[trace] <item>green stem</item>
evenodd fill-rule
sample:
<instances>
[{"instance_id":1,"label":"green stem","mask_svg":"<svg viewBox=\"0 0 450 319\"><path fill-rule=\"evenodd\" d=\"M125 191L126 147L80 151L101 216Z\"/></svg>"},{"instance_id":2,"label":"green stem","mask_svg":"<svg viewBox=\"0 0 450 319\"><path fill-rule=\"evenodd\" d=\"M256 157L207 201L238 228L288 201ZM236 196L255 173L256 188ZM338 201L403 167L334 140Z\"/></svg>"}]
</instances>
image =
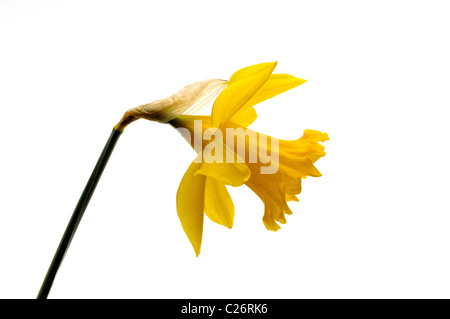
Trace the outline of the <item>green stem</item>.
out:
<instances>
[{"instance_id":1,"label":"green stem","mask_svg":"<svg viewBox=\"0 0 450 319\"><path fill-rule=\"evenodd\" d=\"M122 132L122 130L115 128L112 132L106 144L88 181L69 222L54 256L37 297L37 299L46 299L50 290L59 267L67 251L83 215L94 192L97 184L112 152Z\"/></svg>"}]
</instances>

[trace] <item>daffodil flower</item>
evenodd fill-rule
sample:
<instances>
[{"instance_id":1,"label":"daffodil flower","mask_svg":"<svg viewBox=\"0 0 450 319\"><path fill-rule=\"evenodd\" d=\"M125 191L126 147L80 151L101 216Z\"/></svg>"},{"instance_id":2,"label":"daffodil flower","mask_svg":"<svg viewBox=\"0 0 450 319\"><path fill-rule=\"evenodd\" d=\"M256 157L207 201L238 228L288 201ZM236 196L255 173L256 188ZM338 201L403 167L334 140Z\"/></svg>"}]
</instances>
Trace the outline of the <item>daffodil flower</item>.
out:
<instances>
[{"instance_id":1,"label":"daffodil flower","mask_svg":"<svg viewBox=\"0 0 450 319\"><path fill-rule=\"evenodd\" d=\"M258 64L241 69L234 73L229 80L212 79L201 81L188 85L172 96L130 109L125 114L113 130L79 200L65 231L39 292L38 299L46 298L49 292L58 269L74 235L102 173L115 146L126 126L138 119L145 119L169 124L178 129L193 147L197 154L182 178L177 194L177 211L181 224L198 257L202 241L204 214L217 223L229 228L233 227L234 213L234 206L227 189L227 185L235 187L246 185L258 195L264 204L265 208L262 220L267 229L275 231L280 228L279 223L286 223L285 214L292 214L287 201L298 201L297 195L301 192L301 180L309 176L317 177L321 175L314 165L319 158L325 155L324 147L319 143L329 139L327 134L312 130L305 130L303 136L296 140L280 140L251 130L247 128L257 117L255 105L298 86L306 81L287 74L272 74L277 62ZM211 116L201 116L196 112L213 103Z\"/></svg>"},{"instance_id":2,"label":"daffodil flower","mask_svg":"<svg viewBox=\"0 0 450 319\"><path fill-rule=\"evenodd\" d=\"M235 133L233 138L228 138L223 145L223 157L233 158L234 161L212 162L207 157L211 154L200 153L187 170L180 184L177 194L177 211L182 225L198 257L201 248L204 213L213 221L229 228L233 227L234 205L225 185L237 186L246 185L258 195L265 205L263 223L268 230L275 231L280 228L279 223L286 223L285 214L292 214L287 201L298 201L297 195L301 192L301 179L310 176L317 177L322 175L313 165L319 158L325 155L324 147L319 143L329 139L327 134L312 130L306 130L300 139L289 141L276 139L245 128L257 118L254 105L300 85L306 81L287 74L272 74L277 63L263 63L241 69L232 75L227 86L215 100L211 116L181 115L168 122L175 127L188 129L190 138L188 141L194 146L193 138L200 133L195 131L195 121L201 121L201 134L205 135L206 131L213 129L224 130L232 128ZM273 173L262 173L265 166L267 153L271 153L272 160L276 152L278 170ZM237 154L237 141L242 137L246 140L245 151L241 154ZM276 149L258 142L270 140ZM208 146L207 140L202 142L202 150Z\"/></svg>"}]
</instances>

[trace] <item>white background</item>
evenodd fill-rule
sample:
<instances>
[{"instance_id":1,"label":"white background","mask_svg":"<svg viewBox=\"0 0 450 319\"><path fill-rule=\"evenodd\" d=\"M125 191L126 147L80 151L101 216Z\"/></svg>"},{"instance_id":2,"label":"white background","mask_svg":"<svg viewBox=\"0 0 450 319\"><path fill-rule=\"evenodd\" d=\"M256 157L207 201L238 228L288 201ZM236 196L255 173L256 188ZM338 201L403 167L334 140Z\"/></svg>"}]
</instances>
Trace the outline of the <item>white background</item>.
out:
<instances>
[{"instance_id":1,"label":"white background","mask_svg":"<svg viewBox=\"0 0 450 319\"><path fill-rule=\"evenodd\" d=\"M235 225L232 231L205 219L202 253L197 259L176 215L176 192L182 176L196 154L171 126L140 120L127 128L117 145L56 278L49 298L450 298L449 126L447 110L450 105L449 1L59 1L0 0L0 298L35 298L70 216L112 128L127 109L167 96L189 83L207 78L227 78L238 68L261 62L278 60L277 73L289 73L309 80L303 85L256 107L260 117L251 128L280 138L293 139L300 137L304 128L326 131L332 139L325 143L327 155L316 163L323 176L305 180L299 202L290 205L294 213L278 233L268 232L262 222L263 204L246 186L230 190L236 209Z\"/></svg>"}]
</instances>

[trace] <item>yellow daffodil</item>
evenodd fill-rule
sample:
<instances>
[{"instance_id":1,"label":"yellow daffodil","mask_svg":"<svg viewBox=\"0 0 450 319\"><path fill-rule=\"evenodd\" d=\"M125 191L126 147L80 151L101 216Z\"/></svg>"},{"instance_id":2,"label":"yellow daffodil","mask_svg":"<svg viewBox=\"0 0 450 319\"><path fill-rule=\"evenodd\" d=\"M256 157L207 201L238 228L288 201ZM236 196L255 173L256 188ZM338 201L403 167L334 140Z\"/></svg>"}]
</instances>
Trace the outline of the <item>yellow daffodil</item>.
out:
<instances>
[{"instance_id":1,"label":"yellow daffodil","mask_svg":"<svg viewBox=\"0 0 450 319\"><path fill-rule=\"evenodd\" d=\"M234 213L234 205L225 185L237 187L245 184L260 197L266 207L262 220L267 229L273 231L280 229L279 223L286 223L285 214L292 214L287 201L298 201L297 195L301 192L301 180L309 176L317 177L322 175L313 165L319 158L325 155L324 148L320 143L328 140L327 134L312 130L305 130L303 136L296 140L280 140L251 130L247 128L257 117L255 105L298 86L307 81L288 74L273 74L277 62L256 64L239 70L232 75L228 81L213 79L197 82L187 86L169 98L163 99L128 110L114 129L121 131L130 123L140 118L171 124L182 133L198 154L187 170L181 181L177 194L177 210L182 226L198 256L201 248L204 214L217 223L229 228L233 227ZM214 101L211 116L202 116L194 114ZM227 133L232 129L232 134Z\"/></svg>"},{"instance_id":2,"label":"yellow daffodil","mask_svg":"<svg viewBox=\"0 0 450 319\"><path fill-rule=\"evenodd\" d=\"M324 148L320 143L328 139L327 134L307 129L300 139L289 141L276 139L245 128L257 118L254 106L259 103L302 84L306 81L287 74L272 74L277 63L263 63L241 69L233 74L228 82L228 86L221 92L214 102L211 116L181 115L168 122L177 128L187 130L189 134L183 134L199 154L187 170L180 184L177 195L177 211L182 225L198 257L202 239L204 213L213 221L229 228L233 226L234 212L234 205L225 185L237 186L246 185L260 197L265 206L263 221L267 229L275 231L280 228L277 222L286 223L285 214L293 214L286 203L291 200L298 201L297 195L301 192L301 179L307 176L317 177L321 175L314 165L315 161L325 155ZM233 129L233 136L224 140L218 140L218 132L223 132L229 129ZM203 137L199 146L194 144L199 135ZM215 139L209 142L208 135L214 135ZM213 143L214 152L206 149ZM237 147L243 144L240 152ZM275 165L276 170L269 171ZM215 153L221 153L218 157Z\"/></svg>"},{"instance_id":3,"label":"yellow daffodil","mask_svg":"<svg viewBox=\"0 0 450 319\"><path fill-rule=\"evenodd\" d=\"M281 227L277 223L286 223L285 214L292 214L287 204L291 200L298 201L297 195L301 192L301 179L307 176L322 176L313 164L325 154L324 147L319 143L329 139L327 134L311 130L305 130L303 136L295 141L280 140L251 130L247 128L257 117L255 105L304 83L306 81L287 74L272 74L277 63L262 63L241 69L234 73L228 81L212 79L197 82L187 86L172 96L128 110L112 131L77 204L50 265L38 295L38 299L46 299L57 272L110 156L125 127L140 118L163 123L169 123L180 131L198 154L190 165L181 181L177 194L177 210L182 226L190 241L198 257L202 241L204 214L217 223L229 228L233 227L234 213L234 205L225 185L237 187L245 184L258 195L265 205L263 222L267 229L275 231ZM197 112L213 102L211 116L198 116Z\"/></svg>"}]
</instances>

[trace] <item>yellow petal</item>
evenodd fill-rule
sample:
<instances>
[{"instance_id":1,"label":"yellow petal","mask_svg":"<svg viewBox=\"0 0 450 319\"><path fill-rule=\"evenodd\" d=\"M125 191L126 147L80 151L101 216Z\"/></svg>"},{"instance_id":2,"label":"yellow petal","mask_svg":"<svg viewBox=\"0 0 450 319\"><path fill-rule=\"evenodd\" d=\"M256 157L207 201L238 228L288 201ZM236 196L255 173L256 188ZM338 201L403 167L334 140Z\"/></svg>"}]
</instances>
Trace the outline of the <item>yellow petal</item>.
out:
<instances>
[{"instance_id":1,"label":"yellow petal","mask_svg":"<svg viewBox=\"0 0 450 319\"><path fill-rule=\"evenodd\" d=\"M327 133L323 133L319 131L315 130L307 129L308 130L304 130L304 135L299 139L302 140L311 140L315 142L324 142L328 140L329 140L328 134Z\"/></svg>"},{"instance_id":2,"label":"yellow petal","mask_svg":"<svg viewBox=\"0 0 450 319\"><path fill-rule=\"evenodd\" d=\"M288 201L294 201L298 202L299 201L298 197L294 194L286 194L285 198L287 202Z\"/></svg>"},{"instance_id":3,"label":"yellow petal","mask_svg":"<svg viewBox=\"0 0 450 319\"><path fill-rule=\"evenodd\" d=\"M265 207L264 211L263 222L267 230L276 231L281 228L276 222L285 223L284 213L290 214L291 213L287 204L285 206L285 195L282 178L279 174L258 174L258 169L257 165L248 165L252 171L252 176L246 184L263 202Z\"/></svg>"},{"instance_id":4,"label":"yellow petal","mask_svg":"<svg viewBox=\"0 0 450 319\"><path fill-rule=\"evenodd\" d=\"M231 119L236 124L246 127L250 125L256 118L256 112L253 107L255 105L273 97L296 87L306 82L306 80L298 78L288 74L272 74L269 78L264 84L249 100L240 110L236 112Z\"/></svg>"},{"instance_id":5,"label":"yellow petal","mask_svg":"<svg viewBox=\"0 0 450 319\"><path fill-rule=\"evenodd\" d=\"M306 80L287 74L272 74L262 87L251 99L248 104L253 106L261 102L271 98L279 94L283 93L300 85L306 82Z\"/></svg>"},{"instance_id":6,"label":"yellow petal","mask_svg":"<svg viewBox=\"0 0 450 319\"><path fill-rule=\"evenodd\" d=\"M180 184L177 194L177 212L183 228L191 243L197 256L199 255L202 241L204 208L205 180L206 180L205 175L196 175L195 172L200 168L201 164L193 162L187 170Z\"/></svg>"},{"instance_id":7,"label":"yellow petal","mask_svg":"<svg viewBox=\"0 0 450 319\"><path fill-rule=\"evenodd\" d=\"M232 228L233 224L234 216L234 205L224 183L221 182L214 178L208 177L206 178L205 195L205 213L211 220L228 228Z\"/></svg>"},{"instance_id":8,"label":"yellow petal","mask_svg":"<svg viewBox=\"0 0 450 319\"><path fill-rule=\"evenodd\" d=\"M204 150L203 154L199 154L195 162L200 162L198 157L203 156L201 166L196 172L195 174L200 174L215 178L222 182L222 183L236 187L242 185L250 178L251 172L244 160L230 149L226 145L222 144L223 149L222 156L222 160L218 163L216 158L211 158L211 153L205 152Z\"/></svg>"},{"instance_id":9,"label":"yellow petal","mask_svg":"<svg viewBox=\"0 0 450 319\"><path fill-rule=\"evenodd\" d=\"M267 63L262 63L253 65L246 67L243 68L237 71L230 77L229 84L231 84L238 81L250 76L253 76L259 73L264 71L265 69L270 68L273 63L269 62L268 63L266 62Z\"/></svg>"},{"instance_id":10,"label":"yellow petal","mask_svg":"<svg viewBox=\"0 0 450 319\"><path fill-rule=\"evenodd\" d=\"M243 127L247 127L253 123L256 119L257 115L256 111L254 107L245 107L245 106L235 114L233 116L231 119L232 122L238 125Z\"/></svg>"},{"instance_id":11,"label":"yellow petal","mask_svg":"<svg viewBox=\"0 0 450 319\"><path fill-rule=\"evenodd\" d=\"M260 89L270 76L276 66L276 62L272 63L267 63L262 66L260 72L243 78L230 84L217 98L213 106L212 113L212 126L215 127L220 128L221 124L227 122L241 107L245 105L254 94Z\"/></svg>"}]
</instances>

